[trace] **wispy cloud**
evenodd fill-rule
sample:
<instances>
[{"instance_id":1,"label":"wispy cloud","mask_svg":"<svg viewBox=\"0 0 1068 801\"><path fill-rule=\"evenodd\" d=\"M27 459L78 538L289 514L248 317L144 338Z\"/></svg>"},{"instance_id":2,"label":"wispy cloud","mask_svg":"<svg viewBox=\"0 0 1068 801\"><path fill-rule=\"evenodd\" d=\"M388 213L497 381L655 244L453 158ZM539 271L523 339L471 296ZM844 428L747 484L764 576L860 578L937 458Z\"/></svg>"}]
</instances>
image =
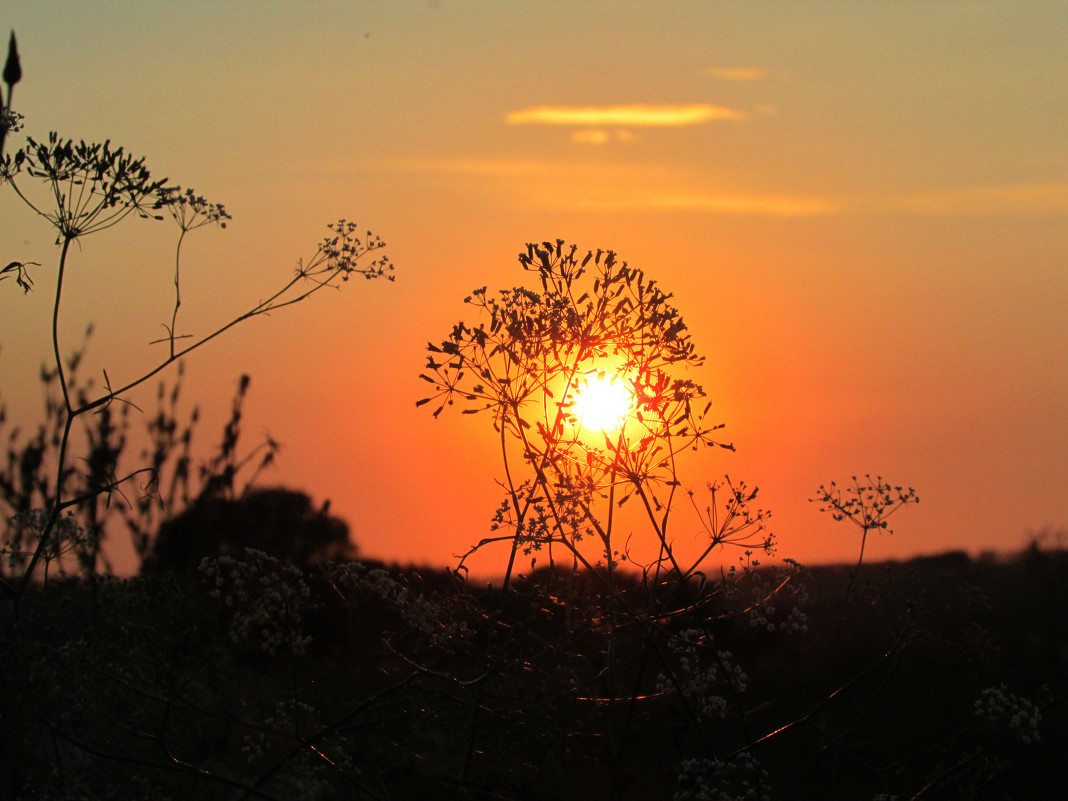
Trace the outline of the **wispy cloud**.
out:
<instances>
[{"instance_id":1,"label":"wispy cloud","mask_svg":"<svg viewBox=\"0 0 1068 801\"><path fill-rule=\"evenodd\" d=\"M505 192L522 205L555 211L684 213L784 217L902 214L929 216L1068 216L1068 182L995 185L951 188L906 194L836 191L823 193L720 190L696 186L689 170L677 170L666 164L577 160L449 158L443 159L404 159L354 163L317 164L320 171L335 176L342 171L365 170L479 178L487 189ZM589 141L603 141L597 135Z\"/></svg>"},{"instance_id":2,"label":"wispy cloud","mask_svg":"<svg viewBox=\"0 0 1068 801\"><path fill-rule=\"evenodd\" d=\"M387 160L375 162L370 168L390 172L398 172L469 175L493 178L509 178L536 177L568 173L569 166L532 159L489 159L467 158L441 159L408 158L410 159Z\"/></svg>"},{"instance_id":3,"label":"wispy cloud","mask_svg":"<svg viewBox=\"0 0 1068 801\"><path fill-rule=\"evenodd\" d=\"M1041 184L1013 184L963 188L921 193L891 199L874 205L884 210L913 212L922 214L980 216L987 215L1054 214L1061 215L1068 214L1068 183L1045 183Z\"/></svg>"},{"instance_id":4,"label":"wispy cloud","mask_svg":"<svg viewBox=\"0 0 1068 801\"><path fill-rule=\"evenodd\" d=\"M633 141L635 137L633 132L626 128L618 128L611 131L602 128L583 128L571 134L571 141L581 144L604 145L611 141L626 142Z\"/></svg>"},{"instance_id":5,"label":"wispy cloud","mask_svg":"<svg viewBox=\"0 0 1068 801\"><path fill-rule=\"evenodd\" d=\"M658 105L636 104L609 106L535 106L506 114L506 121L513 125L534 124L576 126L591 128L604 126L641 127L673 127L699 125L714 120L744 121L748 115L744 112L729 108L699 103L676 105L662 104Z\"/></svg>"},{"instance_id":6,"label":"wispy cloud","mask_svg":"<svg viewBox=\"0 0 1068 801\"><path fill-rule=\"evenodd\" d=\"M766 78L769 74L767 69L758 67L711 67L706 72L712 79L727 81L757 81Z\"/></svg>"},{"instance_id":7,"label":"wispy cloud","mask_svg":"<svg viewBox=\"0 0 1068 801\"><path fill-rule=\"evenodd\" d=\"M834 214L844 210L837 200L818 196L729 193L643 193L624 197L617 197L610 199L584 200L580 197L574 198L575 207L595 211L632 211L691 212L718 215L747 215L789 217L807 217Z\"/></svg>"},{"instance_id":8,"label":"wispy cloud","mask_svg":"<svg viewBox=\"0 0 1068 801\"><path fill-rule=\"evenodd\" d=\"M688 176L663 165L572 161L550 161L535 159L474 159L409 160L380 162L375 167L383 170L448 175L477 176L485 179L487 188L493 186L506 188L522 205L555 211L598 213L684 213L786 217L806 217L835 214L845 211L844 204L835 198L802 194L768 194L694 189Z\"/></svg>"},{"instance_id":9,"label":"wispy cloud","mask_svg":"<svg viewBox=\"0 0 1068 801\"><path fill-rule=\"evenodd\" d=\"M611 139L609 132L603 129L583 129L573 133L571 136L572 141L582 144L604 145Z\"/></svg>"}]
</instances>

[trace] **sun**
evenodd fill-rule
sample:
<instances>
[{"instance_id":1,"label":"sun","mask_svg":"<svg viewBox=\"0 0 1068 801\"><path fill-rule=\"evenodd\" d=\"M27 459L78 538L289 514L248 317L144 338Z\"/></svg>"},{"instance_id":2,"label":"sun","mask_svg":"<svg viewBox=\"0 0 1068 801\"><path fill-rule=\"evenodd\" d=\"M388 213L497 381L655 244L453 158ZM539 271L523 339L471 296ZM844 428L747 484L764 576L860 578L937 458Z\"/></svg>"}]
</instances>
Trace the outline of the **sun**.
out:
<instances>
[{"instance_id":1,"label":"sun","mask_svg":"<svg viewBox=\"0 0 1068 801\"><path fill-rule=\"evenodd\" d=\"M620 428L626 417L634 408L633 393L624 380L598 372L592 374L579 386L572 411L583 426L588 429L610 431Z\"/></svg>"}]
</instances>

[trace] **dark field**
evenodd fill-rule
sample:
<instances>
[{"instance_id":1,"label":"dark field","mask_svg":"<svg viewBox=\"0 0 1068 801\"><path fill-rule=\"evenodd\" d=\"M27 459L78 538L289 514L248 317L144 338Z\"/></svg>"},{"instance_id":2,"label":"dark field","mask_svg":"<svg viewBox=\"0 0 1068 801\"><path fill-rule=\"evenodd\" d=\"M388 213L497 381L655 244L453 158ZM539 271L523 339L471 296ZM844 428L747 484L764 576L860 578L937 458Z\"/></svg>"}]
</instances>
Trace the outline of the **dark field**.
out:
<instances>
[{"instance_id":1,"label":"dark field","mask_svg":"<svg viewBox=\"0 0 1068 801\"><path fill-rule=\"evenodd\" d=\"M1068 553L1035 551L1007 560L973 560L962 554L862 566L845 603L850 567L814 567L794 575L773 601L767 593L782 579L760 571L650 600L650 587L623 580L613 598L594 578L543 574L517 581L509 591L471 588L446 574L372 566L288 568L259 556L179 578L170 573L129 581L53 583L24 597L18 620L8 610L3 619L3 754L0 795L5 798L486 798L871 799L877 797L952 799L1039 798L1064 781L1068 736L1063 703L1068 674ZM685 596L697 602L651 622L649 610Z\"/></svg>"}]
</instances>

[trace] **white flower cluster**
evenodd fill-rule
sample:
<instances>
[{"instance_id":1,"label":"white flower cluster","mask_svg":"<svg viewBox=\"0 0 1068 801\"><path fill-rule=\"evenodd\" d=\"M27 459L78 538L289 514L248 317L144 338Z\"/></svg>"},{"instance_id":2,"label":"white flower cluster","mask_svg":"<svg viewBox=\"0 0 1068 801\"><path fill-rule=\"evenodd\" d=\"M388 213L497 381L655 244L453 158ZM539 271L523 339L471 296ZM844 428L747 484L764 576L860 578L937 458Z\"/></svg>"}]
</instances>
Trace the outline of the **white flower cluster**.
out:
<instances>
[{"instance_id":1,"label":"white flower cluster","mask_svg":"<svg viewBox=\"0 0 1068 801\"><path fill-rule=\"evenodd\" d=\"M9 569L13 569L33 553L47 528L51 513L47 510L38 508L20 512L11 517L10 521L17 534L12 540L0 544L0 557L5 558ZM93 546L93 535L77 522L73 514L69 512L58 517L49 535L46 558L54 558L75 548ZM27 550L19 546L26 535L32 545Z\"/></svg>"},{"instance_id":2,"label":"white flower cluster","mask_svg":"<svg viewBox=\"0 0 1068 801\"><path fill-rule=\"evenodd\" d=\"M310 728L305 724L318 721L318 710L309 704L295 699L283 699L275 703L274 712L263 719L261 725L254 731L244 737L241 749L250 765L256 764L264 758L268 749L269 734L281 734L299 740L299 734L302 728Z\"/></svg>"},{"instance_id":3,"label":"white flower cluster","mask_svg":"<svg viewBox=\"0 0 1068 801\"><path fill-rule=\"evenodd\" d=\"M380 568L369 568L358 561L330 566L328 577L333 586L344 594L344 590L366 589L384 600L394 604L407 593L406 589L390 575L387 570Z\"/></svg>"},{"instance_id":4,"label":"white flower cluster","mask_svg":"<svg viewBox=\"0 0 1068 801\"><path fill-rule=\"evenodd\" d=\"M198 569L209 583L211 597L220 599L231 609L230 636L234 643L257 644L264 651L272 655L284 646L295 654L303 654L312 638L303 634L301 625L304 613L310 608L310 590L300 569L294 566L281 564L278 559L258 549L246 548L244 562L225 556L203 559Z\"/></svg>"},{"instance_id":5,"label":"white flower cluster","mask_svg":"<svg viewBox=\"0 0 1068 801\"><path fill-rule=\"evenodd\" d=\"M661 672L658 676L656 686L658 692L669 694L680 691L685 698L696 702L702 715L712 718L724 718L728 709L728 701L716 690L730 684L737 693L744 692L747 686L748 676L734 661L730 651L712 650L709 637L694 628L673 634L668 645L677 655L677 666L672 679Z\"/></svg>"},{"instance_id":6,"label":"white flower cluster","mask_svg":"<svg viewBox=\"0 0 1068 801\"><path fill-rule=\"evenodd\" d=\"M1031 701L1009 692L1006 686L1003 684L997 687L990 687L982 690L974 706L976 715L989 725L999 728L1007 728L1009 732L1026 744L1034 742L1040 739L1038 730L1041 719L1041 712Z\"/></svg>"},{"instance_id":7,"label":"white flower cluster","mask_svg":"<svg viewBox=\"0 0 1068 801\"><path fill-rule=\"evenodd\" d=\"M753 552L747 550L737 566L733 565L728 569L724 586L726 596L743 606L743 612L751 627L790 634L803 634L807 632L807 616L801 607L808 601L808 594L803 581L803 566L795 560L785 557L783 565L775 565L762 569L760 561L750 558ZM780 607L788 608L789 612L784 615Z\"/></svg>"},{"instance_id":8,"label":"white flower cluster","mask_svg":"<svg viewBox=\"0 0 1068 801\"><path fill-rule=\"evenodd\" d=\"M295 698L287 698L276 702L272 711L242 738L241 751L248 765L255 770L261 770L281 752L291 753L283 768L276 770L274 784L285 789L285 794L279 797L313 800L332 797L326 775L341 773L351 778L360 774L360 768L352 761L357 749L349 739L337 731L324 733L321 711L310 704Z\"/></svg>"},{"instance_id":9,"label":"white flower cluster","mask_svg":"<svg viewBox=\"0 0 1068 801\"><path fill-rule=\"evenodd\" d=\"M710 759L691 759L681 762L677 782L677 789L673 797L673 801L770 801L769 775L754 757L743 751L728 760Z\"/></svg>"},{"instance_id":10,"label":"white flower cluster","mask_svg":"<svg viewBox=\"0 0 1068 801\"><path fill-rule=\"evenodd\" d=\"M425 637L425 642L431 646L451 650L468 632L466 621L452 617L439 601L422 593L415 592L394 579L385 569L379 568L368 569L358 562L332 566L330 578L335 587L355 589L366 588L397 610L412 630Z\"/></svg>"},{"instance_id":11,"label":"white flower cluster","mask_svg":"<svg viewBox=\"0 0 1068 801\"><path fill-rule=\"evenodd\" d=\"M803 634L807 632L807 614L798 607L793 607L786 619L781 626L782 630L791 633Z\"/></svg>"}]
</instances>

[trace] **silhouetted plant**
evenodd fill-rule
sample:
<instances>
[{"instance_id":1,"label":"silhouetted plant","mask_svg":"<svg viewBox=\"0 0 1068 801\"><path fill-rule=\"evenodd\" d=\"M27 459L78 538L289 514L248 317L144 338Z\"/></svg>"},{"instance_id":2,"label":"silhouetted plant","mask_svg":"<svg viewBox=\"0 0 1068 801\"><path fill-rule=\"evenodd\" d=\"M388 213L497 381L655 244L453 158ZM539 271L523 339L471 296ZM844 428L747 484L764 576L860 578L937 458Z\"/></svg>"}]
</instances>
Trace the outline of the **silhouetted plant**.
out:
<instances>
[{"instance_id":1,"label":"silhouetted plant","mask_svg":"<svg viewBox=\"0 0 1068 801\"><path fill-rule=\"evenodd\" d=\"M856 476L852 477L850 486L839 488L836 482L820 486L816 497L808 500L821 504L819 511L830 513L835 521L849 521L861 529L861 541L857 563L851 572L849 582L845 592L839 626L847 608L853 584L863 562L865 548L868 535L871 531L882 530L892 533L888 527L888 518L906 505L919 503L915 489L889 485L881 476L873 477L868 473L862 481Z\"/></svg>"},{"instance_id":2,"label":"silhouetted plant","mask_svg":"<svg viewBox=\"0 0 1068 801\"><path fill-rule=\"evenodd\" d=\"M903 771L935 787L951 776L931 754L951 754L952 732L932 732L926 755L899 754L891 747L884 763L872 758L859 734L861 713L887 691L889 677L912 657L911 608L887 610L878 641L840 643L836 631L818 655L805 645L813 631L809 592L797 563L762 566L775 541L766 528L768 513L756 507L758 491L730 478L710 484L707 504L686 490L707 542L686 562L672 540L682 452L707 446L734 447L719 440L720 425L705 422L709 407L701 387L685 372L702 364L670 295L608 251L581 253L559 241L528 246L519 264L537 277L538 287L506 289L495 295L481 287L465 300L481 314L476 322L459 322L440 344L430 343L424 379L434 391L416 405L429 405L435 417L451 406L490 417L500 441L505 497L492 519L493 535L478 541L462 559L496 542L510 545L501 591L491 592L486 611L453 612L450 618L468 621L446 674L458 680L464 658L472 660L466 673L478 685L474 703L491 718L488 696L520 697L517 686L529 687L532 708L552 708L572 722L568 735L585 749L584 771L600 771L604 798L642 797L638 777L626 770L631 741L655 719L675 721L675 798L768 797L772 780L762 754L803 771L819 771L827 749L839 755L845 797L853 787L883 787ZM889 515L917 500L916 492L869 477L841 491L834 483L820 488L821 509L862 528L861 555L845 589L838 624L843 619L869 531L886 528ZM632 407L602 427L586 425L576 397L584 383L610 375L627 388ZM981 696L980 714L1029 737L1040 719L1038 706L1026 701L1000 703L992 690ZM632 500L641 512L641 524L655 545L656 557L643 564L634 558L635 548L619 543L619 508ZM784 684L768 684L764 675L785 649L803 662L784 668ZM709 558L726 545L743 550L737 564L713 572ZM486 746L472 723L463 776L473 773L471 755ZM432 651L408 658L437 676L444 672ZM521 672L509 695L494 679L516 669ZM513 575L519 553L532 559L530 576ZM797 748L799 731L815 732L813 748ZM481 726L505 725L507 706ZM626 562L638 566L631 584L620 569ZM526 655L522 668L504 658L513 652ZM402 608L409 602L400 592L392 600ZM820 664L836 668L821 676Z\"/></svg>"},{"instance_id":3,"label":"silhouetted plant","mask_svg":"<svg viewBox=\"0 0 1068 801\"><path fill-rule=\"evenodd\" d=\"M472 551L499 540L512 545L503 583L508 586L517 553L545 552L551 563L557 547L572 561L594 567L580 544L588 535L597 541L596 561L603 559L610 571L629 554L615 533L615 510L635 498L659 548L659 556L648 566L655 584L667 570L682 578L690 572L677 559L668 526L680 485L675 459L684 451L707 446L734 448L716 437L723 424L710 424L704 419L711 405L701 387L682 373L702 363L670 294L608 250L582 253L560 241L529 245L519 258L521 268L537 277L539 292L521 288L501 290L498 298L482 287L465 299L483 318L476 324L458 323L441 345L428 344L427 372L421 375L436 392L416 405L437 402L434 415L459 402L464 414L488 413L500 438L506 499L494 519L495 527L511 529L511 534L483 539ZM624 384L633 405L615 430L586 430L574 406L582 384L607 375ZM760 512L751 529L730 542L772 549Z\"/></svg>"},{"instance_id":4,"label":"silhouetted plant","mask_svg":"<svg viewBox=\"0 0 1068 801\"><path fill-rule=\"evenodd\" d=\"M22 72L15 33L11 30L8 51L2 76L4 82L7 86L7 94L6 99L0 91L0 152L2 154L6 136L10 132L15 132L21 128L22 115L14 112L11 106L14 86L22 79Z\"/></svg>"},{"instance_id":5,"label":"silhouetted plant","mask_svg":"<svg viewBox=\"0 0 1068 801\"><path fill-rule=\"evenodd\" d=\"M331 231L310 259L299 261L295 276L278 291L207 335L189 338L193 340L179 349L175 342L184 337L176 333L178 308L181 304L180 281L181 245L189 231L210 224L224 225L229 216L221 205L209 202L191 190L182 190L152 177L142 158L135 158L108 143L94 144L64 140L52 132L43 143L28 136L26 146L0 159L0 175L22 201L55 228L59 251L51 326L54 367L60 391L63 426L56 445L55 473L46 521L17 588L5 581L3 585L16 599L24 589L48 547L49 538L63 512L88 500L68 492L68 452L73 422L90 411L110 415L111 404L170 365L240 322L297 303L325 287L333 287L355 275L392 278L392 265L384 256L364 264L364 257L384 246L374 235L358 236L356 226L343 220L329 226ZM116 225L133 213L142 218L163 219L163 211L171 216L180 229L174 269L175 297L167 333L168 353L153 368L115 387L105 371L103 390L91 398L73 393L58 332L64 281L72 243ZM134 474L99 481L115 461L106 421L101 438L92 443L98 461L90 466L95 494L111 492ZM31 189L42 185L45 191L40 199ZM16 279L26 288L21 266ZM95 555L86 569L95 569Z\"/></svg>"},{"instance_id":6,"label":"silhouetted plant","mask_svg":"<svg viewBox=\"0 0 1068 801\"><path fill-rule=\"evenodd\" d=\"M178 225L180 233L175 252L175 270L174 275L175 297L171 322L167 327L170 356L174 356L176 338L183 338L176 333L178 311L181 305L180 275L181 255L181 247L185 237L188 233L198 228L214 224L226 228L226 220L232 219L221 204L210 203L202 196L197 195L191 188L184 191L179 187L168 188L162 190L166 200L165 207Z\"/></svg>"},{"instance_id":7,"label":"silhouetted plant","mask_svg":"<svg viewBox=\"0 0 1068 801\"><path fill-rule=\"evenodd\" d=\"M678 459L683 453L705 447L734 448L718 438L723 425L706 422L710 405L701 386L685 373L703 364L671 295L610 251L582 252L560 241L529 245L519 258L521 268L537 277L538 289L510 288L493 295L481 287L465 300L482 316L476 323L459 322L441 345L430 343L425 379L435 391L416 405L432 404L434 416L457 404L464 414L488 414L499 437L504 469L505 498L493 518L492 529L508 532L480 540L465 557L497 541L510 544L502 587L507 599L518 552L530 557L532 569L543 556L551 569L544 604L562 605L569 643L557 646L563 653L575 648L570 638L581 637L588 657L604 666L599 672L581 660L570 664L583 697L610 708L605 761L619 761L643 700L657 698L669 708L677 700L693 737L707 745L717 722L727 714L745 730L745 676L729 652L714 643L714 629L740 617L785 632L804 630L803 618L789 612L802 595L784 599L796 576L796 563L768 587L753 553L772 554L775 540L765 525L770 514L754 506L759 490L731 480L707 484L711 499L702 509L691 490L686 494L708 539L689 562L675 549L672 521L682 483ZM623 386L631 406L602 427L587 424L579 408L579 394L589 384L607 378ZM619 509L632 500L638 506L640 525L650 534L656 554L650 561L637 560L632 545L619 541ZM729 545L745 551L743 568L713 577L707 567L711 553ZM603 602L583 612L575 588L576 568L604 587ZM636 564L640 590L626 588L619 571L623 562ZM610 773L613 797L622 773Z\"/></svg>"},{"instance_id":8,"label":"silhouetted plant","mask_svg":"<svg viewBox=\"0 0 1068 801\"><path fill-rule=\"evenodd\" d=\"M84 500L61 517L52 553L44 554L63 576L73 566L83 576L110 567L99 545L119 526L126 529L136 555L143 560L165 520L176 517L194 503L210 498L238 498L247 493L276 457L280 445L268 436L248 451L239 450L243 404L249 385L249 376L241 376L219 443L197 460L191 452L200 412L195 406L184 421L178 415L184 365L178 363L173 384L161 380L157 389L157 412L145 418L129 404L104 407L95 414L85 416L80 432L73 432L75 450L87 454L78 462L83 469L68 468L67 482L72 495ZM16 426L8 433L6 462L0 462L0 509L16 516L21 525L12 526L1 546L0 576L21 576L34 549L27 544L36 542L47 520L41 513L51 498L52 476L65 422L65 410L57 384L57 372L44 364L41 375L44 386L44 419L29 438ZM91 377L83 382L76 367L83 361L86 345L82 344L68 360L71 392L84 404L95 388ZM132 453L132 441L148 438L139 454ZM140 438L132 426L143 420L146 434ZM0 432L5 426L4 406L0 396ZM128 475L131 479L116 485L116 475ZM73 561L59 559L60 552L75 557ZM142 467L127 471L131 461Z\"/></svg>"},{"instance_id":9,"label":"silhouetted plant","mask_svg":"<svg viewBox=\"0 0 1068 801\"><path fill-rule=\"evenodd\" d=\"M12 86L22 77L13 33L4 74L8 97L0 96L0 183L54 228L58 252L51 320L52 363L42 367L45 419L27 435L17 424L8 431L5 461L0 466L2 522L0 581L11 603L0 608L0 678L7 689L0 712L0 797L160 798L172 793L212 798L206 787L236 788L253 797L292 796L311 774L296 715L290 732L278 732L281 710L308 709L266 675L246 676L240 689L243 708L276 710L276 718L254 716L249 728L270 762L244 771L220 762L228 732L241 723L225 693L220 697L215 663L233 665L232 652L218 643L261 637L264 620L254 613L276 597L267 625L299 627L303 621L296 608L308 594L299 569L253 549L231 564L220 556L214 589L183 595L184 587L158 576L151 581L115 581L101 574L101 544L109 518L122 517L141 556L153 542L160 519L181 509L242 502L267 509L240 522L274 526L274 544L300 560L354 555L344 522L310 509L308 496L279 490L243 498L239 475L249 482L272 461L278 445L270 440L245 455L238 452L241 410L249 379L243 376L217 453L197 467L190 451L197 410L185 424L179 421L180 359L243 320L286 307L355 276L392 279L389 259L371 256L384 243L342 219L281 289L212 332L193 336L178 331L184 237L193 230L230 219L223 206L152 177L144 162L111 145L66 141L53 132L43 142L32 138L12 155L2 154L3 136L19 129L20 119L10 108ZM132 215L158 221L170 216L180 229L173 266L175 291L164 340L167 351L149 371L115 384L104 371L101 386L79 375L85 344L67 356L59 333L65 275L83 239L119 224ZM157 414L148 421L149 442L142 454L145 466L128 469L132 407L125 395L173 364L179 372L172 386L160 382ZM225 590L229 601L247 573L261 576L229 623L229 632L211 629ZM317 756L332 755L335 768L343 766L342 736L321 732L314 743ZM0 279L11 277L25 293L33 288L28 261L6 261ZM296 658L308 637L295 630L289 652ZM299 743L296 754L282 756L278 745ZM89 580L58 581L69 572Z\"/></svg>"},{"instance_id":10,"label":"silhouetted plant","mask_svg":"<svg viewBox=\"0 0 1068 801\"><path fill-rule=\"evenodd\" d=\"M0 155L2 155L7 134L21 130L23 116L11 108L14 85L21 81L22 73L15 34L13 30L10 34L8 52L2 76L7 88L7 97L0 90ZM0 269L0 282L13 275L18 286L26 293L32 288L33 282L29 275L28 266L41 266L35 262L11 261Z\"/></svg>"}]
</instances>

